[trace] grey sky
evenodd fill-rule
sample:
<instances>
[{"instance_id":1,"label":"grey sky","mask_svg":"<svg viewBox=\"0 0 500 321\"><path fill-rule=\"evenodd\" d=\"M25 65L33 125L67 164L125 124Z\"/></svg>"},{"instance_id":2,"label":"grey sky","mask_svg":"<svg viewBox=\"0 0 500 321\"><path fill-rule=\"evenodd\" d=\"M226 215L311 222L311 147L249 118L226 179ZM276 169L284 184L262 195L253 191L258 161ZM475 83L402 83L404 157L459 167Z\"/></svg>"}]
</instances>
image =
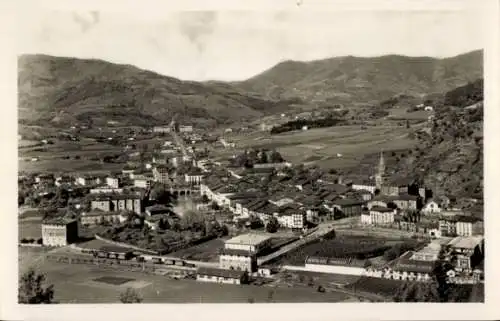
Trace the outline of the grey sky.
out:
<instances>
[{"instance_id":1,"label":"grey sky","mask_svg":"<svg viewBox=\"0 0 500 321\"><path fill-rule=\"evenodd\" d=\"M210 79L233 80L245 79L261 72L282 60L312 60L344 55L371 56L394 54L443 57L452 56L484 47L485 38L480 16L470 11L333 11L326 10L280 11L231 11L175 12L151 15L136 15L131 13L50 11L34 10L25 12L19 31L18 49L20 53L44 53L53 55L103 59L113 62L131 64L181 79L202 80Z\"/></svg>"}]
</instances>

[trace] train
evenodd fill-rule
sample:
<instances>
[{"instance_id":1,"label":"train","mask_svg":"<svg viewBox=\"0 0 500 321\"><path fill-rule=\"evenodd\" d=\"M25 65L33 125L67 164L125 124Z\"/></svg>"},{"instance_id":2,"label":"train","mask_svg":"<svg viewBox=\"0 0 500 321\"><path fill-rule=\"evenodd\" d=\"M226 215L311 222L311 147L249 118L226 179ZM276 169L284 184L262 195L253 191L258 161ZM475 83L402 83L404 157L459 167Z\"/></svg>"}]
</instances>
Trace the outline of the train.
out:
<instances>
[{"instance_id":1,"label":"train","mask_svg":"<svg viewBox=\"0 0 500 321\"><path fill-rule=\"evenodd\" d=\"M97 258L111 259L123 261L130 261L135 259L137 262L144 263L151 263L155 265L180 266L185 267L189 267L193 268L196 266L194 264L186 262L185 260L178 258L167 257L155 255L146 254L132 251L121 248L108 248L104 247L99 249L82 249L81 252L85 254L89 254Z\"/></svg>"}]
</instances>

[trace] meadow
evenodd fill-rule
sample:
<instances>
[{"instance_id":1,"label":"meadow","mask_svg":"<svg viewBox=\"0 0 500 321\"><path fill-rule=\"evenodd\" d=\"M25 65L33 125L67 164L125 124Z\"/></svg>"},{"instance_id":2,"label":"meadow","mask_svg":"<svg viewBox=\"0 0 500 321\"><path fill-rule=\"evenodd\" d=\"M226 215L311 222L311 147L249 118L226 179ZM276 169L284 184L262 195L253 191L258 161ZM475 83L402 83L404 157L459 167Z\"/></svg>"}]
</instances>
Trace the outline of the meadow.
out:
<instances>
[{"instance_id":1,"label":"meadow","mask_svg":"<svg viewBox=\"0 0 500 321\"><path fill-rule=\"evenodd\" d=\"M343 168L355 166L368 154L377 153L382 150L387 151L399 150L413 147L416 143L406 136L411 130L396 124L386 124L378 126L364 126L356 125L332 127L290 132L274 135L267 132L255 132L228 136L228 140L236 143L237 149L241 150L255 148L262 148L275 149L281 153L286 160L296 163L316 164L325 168ZM234 151L220 150L221 154L234 154Z\"/></svg>"}]
</instances>

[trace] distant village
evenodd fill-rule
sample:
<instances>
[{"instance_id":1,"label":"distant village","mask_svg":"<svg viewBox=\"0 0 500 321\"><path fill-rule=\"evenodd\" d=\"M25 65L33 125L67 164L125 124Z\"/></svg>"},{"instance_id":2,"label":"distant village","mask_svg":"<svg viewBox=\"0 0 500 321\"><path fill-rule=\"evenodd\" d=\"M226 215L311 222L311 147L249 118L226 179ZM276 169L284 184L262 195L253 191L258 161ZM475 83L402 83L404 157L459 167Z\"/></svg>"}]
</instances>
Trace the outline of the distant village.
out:
<instances>
[{"instance_id":1,"label":"distant village","mask_svg":"<svg viewBox=\"0 0 500 321\"><path fill-rule=\"evenodd\" d=\"M56 258L62 262L85 260L119 260L131 268L144 269L161 265L180 266L190 271L197 281L239 284L251 282L252 278L269 277L281 269L364 276L397 280L430 281L439 262L447 261L449 268L446 272L449 283L468 284L483 282L484 236L483 220L456 206L447 195L433 195L432 188L407 177L389 177L386 173L385 153L381 152L372 176L363 179L346 177L288 162L275 150L239 150L235 143L223 138L211 143L236 150L235 155L225 160L213 160L208 152L194 149L191 143L203 141L205 136L192 126L172 124L152 128L152 135L164 138L163 146L144 156L140 151L128 150L133 159L121 171L98 175L41 173L19 176L19 207L44 212L41 240L21 239L20 246L72 247L73 254ZM419 246L401 253L384 264L377 264L367 259L344 256L309 256L298 266L278 266L271 264L277 257L317 239L331 238L339 226L348 231L355 230L362 234L393 233L420 241ZM174 257L169 254L219 236L226 236L224 247L218 254L218 263L212 264ZM287 247L275 246L272 241L273 235L282 233L296 237ZM84 234L92 239L89 243L81 239ZM421 105L427 110L433 107Z\"/></svg>"}]
</instances>

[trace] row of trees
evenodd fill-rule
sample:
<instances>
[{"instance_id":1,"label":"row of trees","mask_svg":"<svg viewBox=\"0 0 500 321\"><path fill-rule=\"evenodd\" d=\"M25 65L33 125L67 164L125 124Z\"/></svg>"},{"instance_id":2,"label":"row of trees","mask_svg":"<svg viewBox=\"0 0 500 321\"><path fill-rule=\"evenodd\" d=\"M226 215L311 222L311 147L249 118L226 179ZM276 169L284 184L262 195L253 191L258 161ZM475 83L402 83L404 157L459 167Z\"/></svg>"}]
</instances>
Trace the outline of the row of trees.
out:
<instances>
[{"instance_id":1,"label":"row of trees","mask_svg":"<svg viewBox=\"0 0 500 321\"><path fill-rule=\"evenodd\" d=\"M280 153L275 150L270 151L266 149L252 149L250 150L246 150L242 153L238 155L233 159L232 158L232 163L234 166L251 168L255 164L278 163L284 162L284 158L282 157Z\"/></svg>"},{"instance_id":2,"label":"row of trees","mask_svg":"<svg viewBox=\"0 0 500 321\"><path fill-rule=\"evenodd\" d=\"M330 127L335 126L343 122L344 120L337 118L329 117L317 119L312 120L300 119L287 122L281 125L275 126L271 129L270 134L277 134L302 129L305 125L309 128L317 128Z\"/></svg>"}]
</instances>

